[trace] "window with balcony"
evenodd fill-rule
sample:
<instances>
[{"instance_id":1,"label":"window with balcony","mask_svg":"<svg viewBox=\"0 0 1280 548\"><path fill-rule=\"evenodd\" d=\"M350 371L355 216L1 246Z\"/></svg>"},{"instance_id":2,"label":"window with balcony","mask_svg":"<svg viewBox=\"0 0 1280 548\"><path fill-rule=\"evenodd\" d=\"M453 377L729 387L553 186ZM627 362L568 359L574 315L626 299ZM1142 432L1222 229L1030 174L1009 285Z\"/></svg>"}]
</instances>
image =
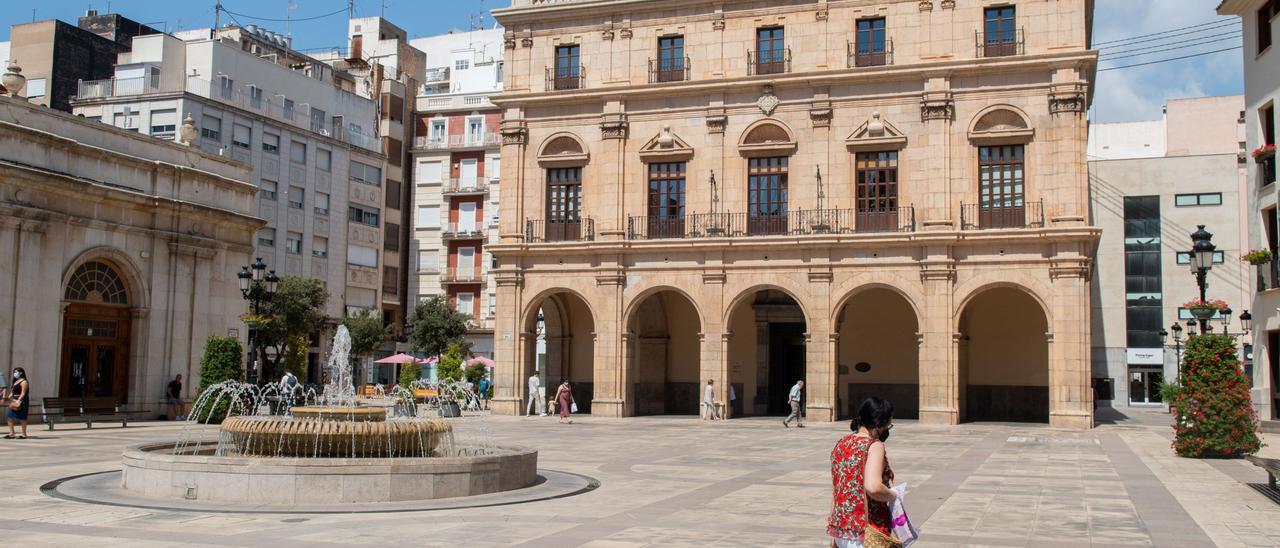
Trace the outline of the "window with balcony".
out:
<instances>
[{"instance_id":1,"label":"window with balcony","mask_svg":"<svg viewBox=\"0 0 1280 548\"><path fill-rule=\"evenodd\" d=\"M573 241L581 239L582 170L579 166L570 168L548 168L547 216L544 238L548 241Z\"/></svg>"},{"instance_id":2,"label":"window with balcony","mask_svg":"<svg viewBox=\"0 0 1280 548\"><path fill-rule=\"evenodd\" d=\"M330 210L330 198L329 194L316 192L314 199L314 212L323 215L327 215Z\"/></svg>"},{"instance_id":3,"label":"window with balcony","mask_svg":"<svg viewBox=\"0 0 1280 548\"><path fill-rule=\"evenodd\" d=\"M233 146L243 149L250 149L251 145L251 127L246 125L238 124L233 124L233 135L232 142Z\"/></svg>"},{"instance_id":4,"label":"window with balcony","mask_svg":"<svg viewBox=\"0 0 1280 548\"><path fill-rule=\"evenodd\" d=\"M788 157L749 158L748 183L748 233L754 235L785 234L787 229L788 191Z\"/></svg>"},{"instance_id":5,"label":"window with balcony","mask_svg":"<svg viewBox=\"0 0 1280 548\"><path fill-rule=\"evenodd\" d=\"M294 140L296 141L291 141L290 154L290 158L291 162L299 164L306 164L306 143Z\"/></svg>"},{"instance_id":6,"label":"window with balcony","mask_svg":"<svg viewBox=\"0 0 1280 548\"><path fill-rule=\"evenodd\" d=\"M863 67L868 66L879 66L888 64L886 29L886 18L880 17L876 18L860 19L856 21L856 36L853 66Z\"/></svg>"},{"instance_id":7,"label":"window with balcony","mask_svg":"<svg viewBox=\"0 0 1280 548\"><path fill-rule=\"evenodd\" d=\"M474 316L474 303L475 293L465 292L456 294L456 308L459 313L469 317Z\"/></svg>"},{"instance_id":8,"label":"window with balcony","mask_svg":"<svg viewBox=\"0 0 1280 548\"><path fill-rule=\"evenodd\" d=\"M667 36L658 38L658 48L656 65L652 67L651 82L667 82L682 81L687 79L687 60L684 47L685 40L683 35Z\"/></svg>"},{"instance_id":9,"label":"window with balcony","mask_svg":"<svg viewBox=\"0 0 1280 548\"><path fill-rule=\"evenodd\" d=\"M269 180L263 179L260 184L260 190L259 194L264 200L277 201L278 187L277 182Z\"/></svg>"},{"instance_id":10,"label":"window with balcony","mask_svg":"<svg viewBox=\"0 0 1280 548\"><path fill-rule=\"evenodd\" d=\"M313 246L312 253L313 257L322 258L326 258L328 249L328 237L313 236Z\"/></svg>"},{"instance_id":11,"label":"window with balcony","mask_svg":"<svg viewBox=\"0 0 1280 548\"><path fill-rule=\"evenodd\" d=\"M290 254L301 254L302 248L302 234L297 232L287 232L286 248L286 252Z\"/></svg>"},{"instance_id":12,"label":"window with balcony","mask_svg":"<svg viewBox=\"0 0 1280 548\"><path fill-rule=\"evenodd\" d=\"M275 229L271 228L263 228L258 232L257 242L260 247L275 247Z\"/></svg>"},{"instance_id":13,"label":"window with balcony","mask_svg":"<svg viewBox=\"0 0 1280 548\"><path fill-rule=\"evenodd\" d=\"M790 59L790 53L785 44L785 27L767 27L757 29L756 36L756 50L750 64L754 75L778 74L788 72L788 66Z\"/></svg>"},{"instance_id":14,"label":"window with balcony","mask_svg":"<svg viewBox=\"0 0 1280 548\"><path fill-rule=\"evenodd\" d=\"M175 109L164 109L162 110L151 110L150 136L168 139L173 139L176 131L177 121L177 113Z\"/></svg>"},{"instance_id":15,"label":"window with balcony","mask_svg":"<svg viewBox=\"0 0 1280 548\"><path fill-rule=\"evenodd\" d=\"M484 117L469 117L467 120L467 146L479 146L484 144Z\"/></svg>"},{"instance_id":16,"label":"window with balcony","mask_svg":"<svg viewBox=\"0 0 1280 548\"><path fill-rule=\"evenodd\" d=\"M272 154L278 154L280 138L278 134L264 133L263 136L262 148L264 152Z\"/></svg>"},{"instance_id":17,"label":"window with balcony","mask_svg":"<svg viewBox=\"0 0 1280 548\"><path fill-rule=\"evenodd\" d=\"M289 187L288 200L288 204L290 208L299 209L304 209L304 200L305 190L301 187L292 185Z\"/></svg>"},{"instance_id":18,"label":"window with balcony","mask_svg":"<svg viewBox=\"0 0 1280 548\"><path fill-rule=\"evenodd\" d=\"M261 108L263 96L263 89L253 85L248 85L250 106L253 108Z\"/></svg>"},{"instance_id":19,"label":"window with balcony","mask_svg":"<svg viewBox=\"0 0 1280 548\"><path fill-rule=\"evenodd\" d=\"M430 141L442 144L447 140L447 119L433 119L430 124L429 137Z\"/></svg>"},{"instance_id":20,"label":"window with balcony","mask_svg":"<svg viewBox=\"0 0 1280 548\"><path fill-rule=\"evenodd\" d=\"M332 152L329 150L317 148L316 153L316 167L319 171L330 172L332 168Z\"/></svg>"},{"instance_id":21,"label":"window with balcony","mask_svg":"<svg viewBox=\"0 0 1280 548\"><path fill-rule=\"evenodd\" d=\"M649 163L647 214L647 234L649 238L677 238L684 236L685 209L686 162L676 162L672 163Z\"/></svg>"},{"instance_id":22,"label":"window with balcony","mask_svg":"<svg viewBox=\"0 0 1280 548\"><path fill-rule=\"evenodd\" d=\"M381 168L353 161L350 164L349 175L352 180L375 186L381 186Z\"/></svg>"},{"instance_id":23,"label":"window with balcony","mask_svg":"<svg viewBox=\"0 0 1280 548\"><path fill-rule=\"evenodd\" d=\"M899 229L898 208L898 152L894 151L858 152L855 158L855 227L858 232L882 232L895 231Z\"/></svg>"},{"instance_id":24,"label":"window with balcony","mask_svg":"<svg viewBox=\"0 0 1280 548\"><path fill-rule=\"evenodd\" d=\"M234 95L234 83L233 79L225 75L219 76L219 90L220 96L224 99L232 99Z\"/></svg>"},{"instance_id":25,"label":"window with balcony","mask_svg":"<svg viewBox=\"0 0 1280 548\"><path fill-rule=\"evenodd\" d=\"M1019 32L1016 26L1016 9L1014 5L984 8L984 22L983 31L980 37L980 52L982 57L996 57L1017 55L1021 53L1020 49L1021 43Z\"/></svg>"},{"instance_id":26,"label":"window with balcony","mask_svg":"<svg viewBox=\"0 0 1280 548\"><path fill-rule=\"evenodd\" d=\"M379 209L361 205L351 205L349 208L349 222L376 227L380 226L380 213Z\"/></svg>"},{"instance_id":27,"label":"window with balcony","mask_svg":"<svg viewBox=\"0 0 1280 548\"><path fill-rule=\"evenodd\" d=\"M576 45L564 45L556 47L556 55L553 79L553 90L577 89L581 87L580 47Z\"/></svg>"},{"instance_id":28,"label":"window with balcony","mask_svg":"<svg viewBox=\"0 0 1280 548\"><path fill-rule=\"evenodd\" d=\"M221 119L208 115L204 115L202 119L201 136L204 138L220 142L221 134Z\"/></svg>"},{"instance_id":29,"label":"window with balcony","mask_svg":"<svg viewBox=\"0 0 1280 548\"><path fill-rule=\"evenodd\" d=\"M979 146L979 189L978 222L980 227L989 228L1021 227L1026 225L1026 217L1024 193L1024 145L1019 145Z\"/></svg>"}]
</instances>

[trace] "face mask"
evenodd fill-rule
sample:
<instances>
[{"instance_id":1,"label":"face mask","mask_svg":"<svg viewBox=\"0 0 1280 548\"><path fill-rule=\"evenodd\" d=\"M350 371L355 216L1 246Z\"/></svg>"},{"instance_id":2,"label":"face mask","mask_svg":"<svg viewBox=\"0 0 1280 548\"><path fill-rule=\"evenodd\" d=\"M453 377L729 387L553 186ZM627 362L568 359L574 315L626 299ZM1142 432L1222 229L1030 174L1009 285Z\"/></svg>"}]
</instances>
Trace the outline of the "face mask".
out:
<instances>
[{"instance_id":1,"label":"face mask","mask_svg":"<svg viewBox=\"0 0 1280 548\"><path fill-rule=\"evenodd\" d=\"M22 376L21 372L17 371L12 372L12 377L16 380L21 378Z\"/></svg>"}]
</instances>

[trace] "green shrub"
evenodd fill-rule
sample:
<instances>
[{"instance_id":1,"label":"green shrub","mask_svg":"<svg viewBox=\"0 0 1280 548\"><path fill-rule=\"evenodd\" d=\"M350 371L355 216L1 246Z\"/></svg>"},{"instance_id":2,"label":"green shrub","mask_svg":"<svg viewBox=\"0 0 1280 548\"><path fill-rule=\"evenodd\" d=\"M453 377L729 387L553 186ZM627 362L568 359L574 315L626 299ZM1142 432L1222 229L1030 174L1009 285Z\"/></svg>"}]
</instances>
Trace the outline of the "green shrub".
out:
<instances>
[{"instance_id":1,"label":"green shrub","mask_svg":"<svg viewBox=\"0 0 1280 548\"><path fill-rule=\"evenodd\" d=\"M301 380L307 378L307 357L309 346L309 341L306 336L298 335L288 337L285 358L285 367L287 371L291 372Z\"/></svg>"},{"instance_id":2,"label":"green shrub","mask_svg":"<svg viewBox=\"0 0 1280 548\"><path fill-rule=\"evenodd\" d=\"M401 387L408 389L411 384L419 379L421 373L421 369L419 365L415 363L406 363L401 365L398 383Z\"/></svg>"},{"instance_id":3,"label":"green shrub","mask_svg":"<svg viewBox=\"0 0 1280 548\"><path fill-rule=\"evenodd\" d=\"M1262 445L1257 432L1259 424L1251 403L1248 380L1239 365L1235 337L1212 334L1194 336L1188 341L1183 360L1181 386L1172 400L1175 439L1172 446L1177 454L1184 457L1233 457L1257 452Z\"/></svg>"},{"instance_id":4,"label":"green shrub","mask_svg":"<svg viewBox=\"0 0 1280 548\"><path fill-rule=\"evenodd\" d=\"M243 380L243 371L241 363L242 348L237 338L229 337L212 336L207 339L201 363L199 389L197 393L197 403L207 389L220 383L231 380ZM207 401L198 408L192 408L191 415L202 422L209 423L220 423L227 415L230 402L224 398L217 401Z\"/></svg>"},{"instance_id":5,"label":"green shrub","mask_svg":"<svg viewBox=\"0 0 1280 548\"><path fill-rule=\"evenodd\" d=\"M437 372L437 379L442 382L448 380L458 381L464 379L463 368L463 362L465 358L465 345L456 342L450 344L444 355L440 357Z\"/></svg>"}]
</instances>

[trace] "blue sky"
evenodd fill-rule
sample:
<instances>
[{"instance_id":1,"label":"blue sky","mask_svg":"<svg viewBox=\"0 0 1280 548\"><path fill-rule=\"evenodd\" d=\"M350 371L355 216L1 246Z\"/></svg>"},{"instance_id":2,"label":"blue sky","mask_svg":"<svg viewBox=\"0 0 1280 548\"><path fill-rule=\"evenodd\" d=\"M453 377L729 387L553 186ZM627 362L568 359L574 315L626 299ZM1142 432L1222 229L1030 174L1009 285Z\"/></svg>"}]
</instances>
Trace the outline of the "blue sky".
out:
<instances>
[{"instance_id":1,"label":"blue sky","mask_svg":"<svg viewBox=\"0 0 1280 548\"><path fill-rule=\"evenodd\" d=\"M1116 43L1117 40L1216 21L1229 22L1234 18L1219 18L1214 11L1220 0L1096 0L1095 43L1101 44L1103 56L1125 57L1100 64L1104 68L1159 60L1239 45L1237 25L1209 28L1187 35L1140 43L1136 41ZM1226 95L1242 93L1242 52L1235 50L1178 61L1099 72L1091 119L1102 122L1159 119L1161 106L1169 99L1213 95ZM7 40L11 24L27 22L36 19L58 18L73 23L90 6L102 12L111 10L170 31L213 26L214 0L0 0L0 41ZM225 10L250 17L234 16L241 24L258 24L280 32L291 31L296 49L309 49L345 45L345 0L223 0ZM508 5L510 0L356 0L356 16L369 16L381 14L408 31L411 37L426 36L469 27L479 14L484 27L494 24L487 10ZM266 21L257 18L286 19L291 13L294 20L337 12L343 13L315 20L298 22ZM1189 44L1194 45L1168 51L1159 50Z\"/></svg>"}]
</instances>

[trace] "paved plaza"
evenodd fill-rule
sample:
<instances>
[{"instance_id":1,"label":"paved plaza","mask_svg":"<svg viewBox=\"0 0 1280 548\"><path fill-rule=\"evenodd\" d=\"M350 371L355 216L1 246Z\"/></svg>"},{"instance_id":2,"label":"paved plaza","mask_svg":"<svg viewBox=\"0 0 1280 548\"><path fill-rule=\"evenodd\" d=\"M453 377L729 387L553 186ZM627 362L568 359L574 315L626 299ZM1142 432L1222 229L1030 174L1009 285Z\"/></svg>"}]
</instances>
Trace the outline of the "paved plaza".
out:
<instances>
[{"instance_id":1,"label":"paved plaza","mask_svg":"<svg viewBox=\"0 0 1280 548\"><path fill-rule=\"evenodd\" d=\"M824 526L831 498L827 454L848 423L810 423L806 429L783 429L776 419L742 419L714 424L683 417L612 419L581 417L574 425L560 425L552 418L493 417L460 422L463 440L481 437L539 449L540 468L589 476L599 481L600 488L573 496L527 503L444 510L346 514L241 513L235 507L199 512L109 506L59 500L40 491L50 480L118 468L120 450L130 444L176 438L183 428L172 423L141 423L125 429L102 424L89 431L68 424L53 432L33 427L31 440L0 440L0 535L7 546L325 546L329 545L614 547L665 546L825 546ZM1148 412L1126 416L1100 412L1109 423L1087 432L1059 430L1037 425L975 424L941 428L900 420L889 443L890 459L900 481L908 482L908 507L925 534L920 546L986 545L991 546L1269 546L1280 544L1280 506L1250 484L1265 484L1266 474L1241 460L1194 460L1172 457L1166 413Z\"/></svg>"}]
</instances>

